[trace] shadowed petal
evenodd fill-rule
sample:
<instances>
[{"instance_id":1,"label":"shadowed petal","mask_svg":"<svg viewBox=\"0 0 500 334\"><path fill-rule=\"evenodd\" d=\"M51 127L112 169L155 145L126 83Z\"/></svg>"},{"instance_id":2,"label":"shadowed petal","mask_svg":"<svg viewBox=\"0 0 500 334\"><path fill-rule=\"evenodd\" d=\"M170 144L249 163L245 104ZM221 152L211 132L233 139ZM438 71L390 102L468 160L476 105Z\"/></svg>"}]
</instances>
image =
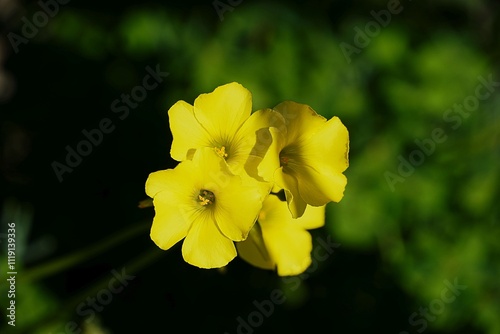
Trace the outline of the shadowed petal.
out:
<instances>
[{"instance_id":1,"label":"shadowed petal","mask_svg":"<svg viewBox=\"0 0 500 334\"><path fill-rule=\"evenodd\" d=\"M285 119L287 131L287 143L295 143L306 139L320 129L321 127L326 121L324 117L316 113L310 106L290 101L286 101L279 104L275 107L273 109L279 112L283 117Z\"/></svg>"},{"instance_id":2,"label":"shadowed petal","mask_svg":"<svg viewBox=\"0 0 500 334\"><path fill-rule=\"evenodd\" d=\"M311 262L312 239L307 229L320 227L324 225L324 218L325 207L314 207L308 206L301 218L293 219L287 207L287 203L282 201L276 196L270 194L264 202L258 221L245 241L236 244L240 257L251 264L260 268L267 269L272 269L277 268L279 276L297 275L303 272L307 269Z\"/></svg>"},{"instance_id":3,"label":"shadowed petal","mask_svg":"<svg viewBox=\"0 0 500 334\"><path fill-rule=\"evenodd\" d=\"M258 172L258 167L261 162L268 152L273 142L273 135L271 131L279 129L286 131L283 117L277 112L271 109L262 109L254 113L247 119L234 137L233 144L234 149L228 160L228 163L235 174L241 174L244 170L252 177L256 179L260 179ZM279 164L276 152L275 161Z\"/></svg>"},{"instance_id":4,"label":"shadowed petal","mask_svg":"<svg viewBox=\"0 0 500 334\"><path fill-rule=\"evenodd\" d=\"M325 207L315 207L307 206L303 215L297 219L293 219L289 211L285 202L280 201L277 196L269 196L264 203L262 212L259 218L259 225L261 226L263 239L268 253L270 257L276 264L279 276L298 275L307 269L311 262L312 239L307 229L317 228L323 226L325 221L324 219Z\"/></svg>"},{"instance_id":5,"label":"shadowed petal","mask_svg":"<svg viewBox=\"0 0 500 334\"><path fill-rule=\"evenodd\" d=\"M298 184L297 180L295 176L283 172L283 168L279 168L274 174L274 180L277 188L284 189L287 202L288 206L293 218L297 218L303 215L306 208L307 204L301 197L299 191Z\"/></svg>"},{"instance_id":6,"label":"shadowed petal","mask_svg":"<svg viewBox=\"0 0 500 334\"><path fill-rule=\"evenodd\" d=\"M266 269L274 269L276 265L275 264L270 257L265 246L262 236L262 232L259 224L257 222L250 232L247 239L241 242L236 243L236 247L239 255L242 259L254 266L259 268Z\"/></svg>"},{"instance_id":7,"label":"shadowed petal","mask_svg":"<svg viewBox=\"0 0 500 334\"><path fill-rule=\"evenodd\" d=\"M286 139L285 138L286 130L284 131L280 130L276 128L269 128L269 132L272 139L271 145L267 149L263 158L260 162L257 168L258 172L258 175L267 181L274 182L274 173L280 168L279 153L283 148L285 144Z\"/></svg>"}]
</instances>

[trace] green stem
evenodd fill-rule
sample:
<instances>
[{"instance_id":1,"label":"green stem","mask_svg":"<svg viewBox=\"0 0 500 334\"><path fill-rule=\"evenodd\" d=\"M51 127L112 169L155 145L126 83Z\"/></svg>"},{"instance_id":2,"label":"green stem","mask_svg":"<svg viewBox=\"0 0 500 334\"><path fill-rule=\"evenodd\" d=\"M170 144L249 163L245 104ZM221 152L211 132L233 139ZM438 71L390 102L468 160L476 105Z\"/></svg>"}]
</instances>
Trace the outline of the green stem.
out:
<instances>
[{"instance_id":1,"label":"green stem","mask_svg":"<svg viewBox=\"0 0 500 334\"><path fill-rule=\"evenodd\" d=\"M54 329L58 327L64 328L63 322L74 317L76 306L90 296L96 296L99 291L103 289L109 289L109 283L113 276L109 274L106 275L97 282L88 288L82 291L77 295L67 301L56 311L24 329L21 333L32 333L37 328L49 328ZM135 276L137 273L150 264L156 261L160 256L164 256L165 253L157 247L154 247L133 259L123 266L127 275ZM121 268L114 268L119 272L121 272ZM83 325L84 321L80 321L80 325Z\"/></svg>"},{"instance_id":2,"label":"green stem","mask_svg":"<svg viewBox=\"0 0 500 334\"><path fill-rule=\"evenodd\" d=\"M35 281L57 273L77 264L110 248L115 245L132 237L140 232L146 231L150 226L150 221L146 224L140 224L134 225L111 237L101 241L95 245L62 257L28 270L21 275L19 275L19 283L25 283Z\"/></svg>"}]
</instances>

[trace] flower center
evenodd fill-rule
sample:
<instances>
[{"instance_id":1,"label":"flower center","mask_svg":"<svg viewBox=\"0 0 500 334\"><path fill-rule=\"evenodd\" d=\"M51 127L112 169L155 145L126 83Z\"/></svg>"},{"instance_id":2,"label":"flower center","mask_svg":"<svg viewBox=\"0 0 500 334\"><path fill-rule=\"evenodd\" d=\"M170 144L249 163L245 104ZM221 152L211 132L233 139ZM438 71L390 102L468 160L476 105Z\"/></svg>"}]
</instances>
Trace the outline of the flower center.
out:
<instances>
[{"instance_id":1,"label":"flower center","mask_svg":"<svg viewBox=\"0 0 500 334\"><path fill-rule=\"evenodd\" d=\"M289 171L295 168L292 167L297 164L297 149L293 146L287 146L281 150L279 154L280 167L283 167L283 171Z\"/></svg>"},{"instance_id":2,"label":"flower center","mask_svg":"<svg viewBox=\"0 0 500 334\"><path fill-rule=\"evenodd\" d=\"M279 158L280 160L280 166L283 167L287 166L289 161L289 158L280 154Z\"/></svg>"},{"instance_id":3,"label":"flower center","mask_svg":"<svg viewBox=\"0 0 500 334\"><path fill-rule=\"evenodd\" d=\"M225 159L226 158L228 157L228 153L227 155L225 146L220 147L222 148L214 147L214 151L221 157Z\"/></svg>"},{"instance_id":4,"label":"flower center","mask_svg":"<svg viewBox=\"0 0 500 334\"><path fill-rule=\"evenodd\" d=\"M210 205L208 204L213 204L215 200L215 196L212 192L208 190L202 189L199 194L198 197L199 203L203 206Z\"/></svg>"}]
</instances>

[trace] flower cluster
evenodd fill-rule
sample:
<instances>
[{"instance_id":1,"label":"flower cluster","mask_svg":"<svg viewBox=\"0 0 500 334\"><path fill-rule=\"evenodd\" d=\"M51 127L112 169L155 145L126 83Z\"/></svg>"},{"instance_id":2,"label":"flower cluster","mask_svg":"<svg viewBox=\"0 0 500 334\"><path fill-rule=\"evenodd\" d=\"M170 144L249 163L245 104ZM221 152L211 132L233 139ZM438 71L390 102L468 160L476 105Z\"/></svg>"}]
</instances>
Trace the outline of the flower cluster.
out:
<instances>
[{"instance_id":1,"label":"flower cluster","mask_svg":"<svg viewBox=\"0 0 500 334\"><path fill-rule=\"evenodd\" d=\"M241 85L233 82L216 88L213 92L199 95L192 105L182 101L175 103L168 112L173 139L170 154L179 164L174 168L151 173L146 182L146 194L153 199L155 213L150 236L159 248L166 250L183 239L182 254L185 261L200 268L216 268L225 266L238 255L247 262L260 268L276 270L280 276L301 274L311 264L312 237L307 230L324 226L325 204L341 201L347 181L343 173L348 166L348 131L337 117L326 120L307 105L286 101L273 108L259 110L252 113L252 94Z\"/></svg>"}]
</instances>

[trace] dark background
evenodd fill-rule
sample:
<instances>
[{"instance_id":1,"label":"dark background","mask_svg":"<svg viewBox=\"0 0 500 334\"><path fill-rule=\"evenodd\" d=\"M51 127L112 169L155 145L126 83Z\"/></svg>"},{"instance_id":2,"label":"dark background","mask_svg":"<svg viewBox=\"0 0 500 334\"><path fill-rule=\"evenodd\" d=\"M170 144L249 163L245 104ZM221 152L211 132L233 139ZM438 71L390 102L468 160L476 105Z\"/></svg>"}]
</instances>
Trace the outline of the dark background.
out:
<instances>
[{"instance_id":1,"label":"dark background","mask_svg":"<svg viewBox=\"0 0 500 334\"><path fill-rule=\"evenodd\" d=\"M59 7L59 11L15 52L7 36L23 36L24 17L33 23L33 15L42 10L39 2L0 1L2 37L0 50L1 188L3 197L2 252L6 250L7 223L16 223L17 306L15 329L5 324L6 290L2 279L2 333L79 333L64 326L74 321L85 334L138 332L238 333L238 317L245 319L257 309L253 302L267 300L274 288L284 292L286 300L255 328L240 328L239 333L293 333L316 332L355 333L500 333L498 244L499 152L498 140L500 97L497 89L454 128L444 118L445 111L474 94L480 76L500 81L498 70L500 52L499 5L496 1L401 1L402 11L381 27L348 60L342 52L341 42L356 46L356 33L375 19L371 13L387 9L387 1L329 1L295 2L243 1L219 17L211 1L169 2L108 1L104 3L74 0ZM167 251L160 251L148 236L154 209L137 207L145 199L144 184L149 173L177 165L169 156L171 138L166 111L179 99L192 103L196 97L232 80L239 82L253 93L254 110L273 106L287 99L308 104L325 117L339 116L350 132L350 164L345 198L338 204L328 204L326 227L311 232L315 241L329 237L340 245L333 254L294 282L251 266L237 258L222 270L201 270L183 262L179 244ZM61 183L53 169L54 161L65 164L67 145L74 149L85 138L81 131L95 129L103 118L109 118L115 127L70 173L63 173ZM111 107L112 102L142 83L148 65L170 74L121 120ZM398 175L399 156L407 159L417 147L415 140L425 140L439 126L447 136L404 181L389 185L386 172ZM113 276L112 271L123 271L136 277L91 320L76 311L79 304L102 293ZM439 299L447 281L455 281L468 287L439 313L417 324L410 324L409 316ZM36 269L77 252L82 255L43 273ZM132 228L130 236L114 243L113 238ZM1 262L2 276L7 272L6 260Z\"/></svg>"}]
</instances>

